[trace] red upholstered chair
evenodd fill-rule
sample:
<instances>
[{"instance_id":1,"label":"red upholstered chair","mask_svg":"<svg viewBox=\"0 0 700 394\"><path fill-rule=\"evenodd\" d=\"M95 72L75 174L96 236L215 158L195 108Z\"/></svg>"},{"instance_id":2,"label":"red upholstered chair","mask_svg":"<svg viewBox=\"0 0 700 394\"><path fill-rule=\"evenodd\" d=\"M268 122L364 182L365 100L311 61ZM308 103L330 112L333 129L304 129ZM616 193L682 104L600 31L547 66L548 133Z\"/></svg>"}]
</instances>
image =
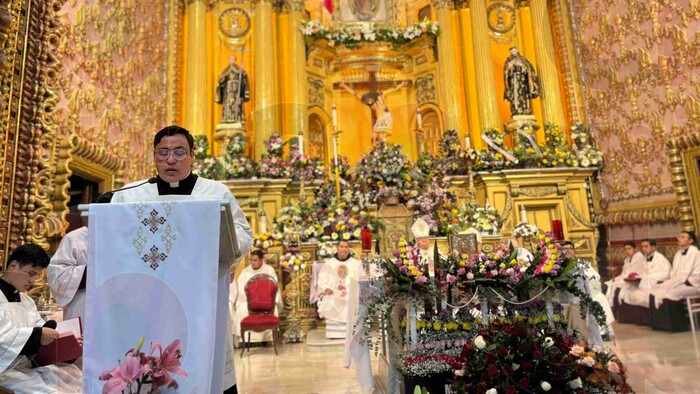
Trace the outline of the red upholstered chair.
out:
<instances>
[{"instance_id":1,"label":"red upholstered chair","mask_svg":"<svg viewBox=\"0 0 700 394\"><path fill-rule=\"evenodd\" d=\"M241 337L243 341L242 357L247 348L249 352L250 334L251 331L258 332L263 332L268 330L272 330L273 338L273 344L276 356L278 354L276 346L278 341L280 321L278 317L274 315L276 294L278 290L277 284L271 276L266 274L257 274L250 279L245 286L247 301L249 315L242 320L240 324L241 328ZM246 331L248 334L248 340L246 341L245 337Z\"/></svg>"}]
</instances>

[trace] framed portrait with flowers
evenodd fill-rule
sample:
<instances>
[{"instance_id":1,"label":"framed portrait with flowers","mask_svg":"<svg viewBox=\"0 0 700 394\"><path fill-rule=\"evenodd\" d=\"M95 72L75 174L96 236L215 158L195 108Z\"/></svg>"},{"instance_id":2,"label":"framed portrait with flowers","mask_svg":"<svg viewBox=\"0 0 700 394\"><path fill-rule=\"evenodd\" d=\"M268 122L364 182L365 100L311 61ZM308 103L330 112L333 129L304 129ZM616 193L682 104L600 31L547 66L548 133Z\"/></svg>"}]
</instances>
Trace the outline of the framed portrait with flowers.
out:
<instances>
[{"instance_id":1,"label":"framed portrait with flowers","mask_svg":"<svg viewBox=\"0 0 700 394\"><path fill-rule=\"evenodd\" d=\"M341 0L338 7L334 13L334 20L338 22L342 25L353 25L370 23L375 24L395 25L396 19L395 0Z\"/></svg>"}]
</instances>

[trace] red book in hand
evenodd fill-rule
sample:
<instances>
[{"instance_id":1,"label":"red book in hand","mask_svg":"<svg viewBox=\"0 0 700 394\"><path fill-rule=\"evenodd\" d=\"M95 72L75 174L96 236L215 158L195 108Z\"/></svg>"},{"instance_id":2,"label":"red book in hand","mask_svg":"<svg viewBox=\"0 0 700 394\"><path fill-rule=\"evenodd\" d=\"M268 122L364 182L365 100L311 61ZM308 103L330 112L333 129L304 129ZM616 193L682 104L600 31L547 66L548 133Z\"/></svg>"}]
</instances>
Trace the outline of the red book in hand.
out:
<instances>
[{"instance_id":1,"label":"red book in hand","mask_svg":"<svg viewBox=\"0 0 700 394\"><path fill-rule=\"evenodd\" d=\"M56 330L60 333L58 338L49 345L41 346L39 352L33 361L39 366L60 363L71 363L82 356L82 347L79 343L73 331L78 331L78 335L82 335L82 326L79 318L60 323ZM77 322L71 321L72 320L77 320Z\"/></svg>"}]
</instances>

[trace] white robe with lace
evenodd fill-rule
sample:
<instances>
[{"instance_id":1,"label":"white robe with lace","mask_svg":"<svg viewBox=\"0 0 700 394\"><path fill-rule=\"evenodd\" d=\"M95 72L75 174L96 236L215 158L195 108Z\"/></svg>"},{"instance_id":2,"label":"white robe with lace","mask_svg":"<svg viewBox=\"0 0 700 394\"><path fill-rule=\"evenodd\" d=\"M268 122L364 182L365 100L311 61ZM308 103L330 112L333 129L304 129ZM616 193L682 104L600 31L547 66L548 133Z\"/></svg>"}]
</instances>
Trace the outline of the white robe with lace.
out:
<instances>
[{"instance_id":1,"label":"white robe with lace","mask_svg":"<svg viewBox=\"0 0 700 394\"><path fill-rule=\"evenodd\" d=\"M40 367L32 369L30 361L24 356L19 354L31 335L34 327L41 326L45 323L38 313L35 303L30 297L21 293L21 302L8 302L7 298L0 291L0 386L13 390L17 394L50 394L59 393L71 394L82 393L82 371L73 364L59 364Z\"/></svg>"},{"instance_id":2,"label":"white robe with lace","mask_svg":"<svg viewBox=\"0 0 700 394\"><path fill-rule=\"evenodd\" d=\"M664 299L668 299L674 301L678 301L690 296L695 296L700 295L700 251L694 245L690 245L685 256L680 250L675 254L669 279L660 284L654 286L651 291L655 298L656 308L660 307ZM691 283L690 287L686 281Z\"/></svg>"},{"instance_id":3,"label":"white robe with lace","mask_svg":"<svg viewBox=\"0 0 700 394\"><path fill-rule=\"evenodd\" d=\"M87 262L88 228L82 227L67 234L61 241L47 269L47 280L53 296L63 309L63 321L78 317L82 319L84 325L85 299L86 290L78 288L85 273Z\"/></svg>"},{"instance_id":4,"label":"white robe with lace","mask_svg":"<svg viewBox=\"0 0 700 394\"><path fill-rule=\"evenodd\" d=\"M637 252L632 256L626 257L623 264L621 274L606 282L607 285L606 296L610 305L612 305L614 301L614 296L617 289L621 289L618 300L622 300L624 295L633 285L625 280L630 274L635 273L640 277L647 276L647 266L645 257L641 252Z\"/></svg>"},{"instance_id":5,"label":"white robe with lace","mask_svg":"<svg viewBox=\"0 0 700 394\"><path fill-rule=\"evenodd\" d=\"M633 284L633 286L627 290L623 298L621 295L620 300L628 304L649 307L649 295L652 287L660 281L664 281L668 279L671 271L671 263L660 252L654 252L651 262L646 262L647 266L647 274L641 277L641 281L637 284Z\"/></svg>"},{"instance_id":6,"label":"white robe with lace","mask_svg":"<svg viewBox=\"0 0 700 394\"><path fill-rule=\"evenodd\" d=\"M326 319L326 338L345 338L345 332L347 320L347 314L349 287L351 281L357 281L359 277L364 274L359 260L351 257L344 261L341 261L334 257L325 260L324 264L321 268L318 277L317 293L321 299L318 302L318 311L320 317ZM347 269L347 274L344 278L340 278L337 272L340 265L344 265ZM332 294L326 294L327 290L332 291Z\"/></svg>"}]
</instances>

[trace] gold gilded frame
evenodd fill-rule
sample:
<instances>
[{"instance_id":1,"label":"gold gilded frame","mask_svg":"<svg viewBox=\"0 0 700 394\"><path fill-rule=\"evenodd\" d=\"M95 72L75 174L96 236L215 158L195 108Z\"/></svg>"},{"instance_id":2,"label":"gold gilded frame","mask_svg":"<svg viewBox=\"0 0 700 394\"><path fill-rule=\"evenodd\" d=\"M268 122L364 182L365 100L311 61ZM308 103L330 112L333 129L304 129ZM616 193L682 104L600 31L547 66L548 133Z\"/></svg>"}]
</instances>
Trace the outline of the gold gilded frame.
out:
<instances>
[{"instance_id":1,"label":"gold gilded frame","mask_svg":"<svg viewBox=\"0 0 700 394\"><path fill-rule=\"evenodd\" d=\"M684 230L689 231L694 231L700 227L700 193L700 133L692 133L667 142L667 149L669 154L673 187L676 194L680 221Z\"/></svg>"}]
</instances>

